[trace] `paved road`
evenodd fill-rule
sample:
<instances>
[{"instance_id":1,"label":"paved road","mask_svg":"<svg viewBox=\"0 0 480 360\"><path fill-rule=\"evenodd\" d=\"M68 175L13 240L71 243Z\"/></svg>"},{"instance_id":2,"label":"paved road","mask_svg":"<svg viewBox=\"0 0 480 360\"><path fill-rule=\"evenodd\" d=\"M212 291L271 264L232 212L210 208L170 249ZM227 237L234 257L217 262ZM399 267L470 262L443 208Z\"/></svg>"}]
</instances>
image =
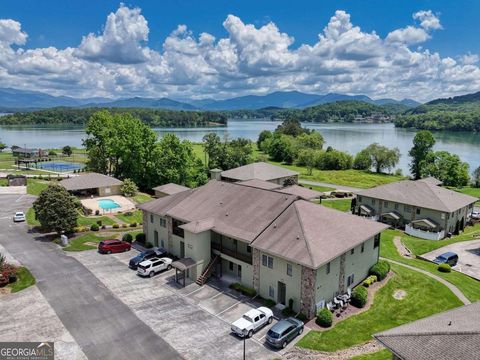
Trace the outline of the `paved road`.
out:
<instances>
[{"instance_id":1,"label":"paved road","mask_svg":"<svg viewBox=\"0 0 480 360\"><path fill-rule=\"evenodd\" d=\"M137 359L141 358L178 359L182 358L168 343L158 336L121 301L112 294L93 274L74 258L67 256L54 244L43 242L27 232L27 226L23 224L13 224L11 220L12 213L17 210L26 211L34 198L30 196L1 195L0 200L0 243L17 259L31 270L37 280L37 286L54 310L59 318L89 359Z\"/></svg>"},{"instance_id":2,"label":"paved road","mask_svg":"<svg viewBox=\"0 0 480 360\"><path fill-rule=\"evenodd\" d=\"M363 189L347 186L335 184L320 182L311 181L307 180L299 180L300 183L306 185L316 186L329 187L339 190L343 190L355 193L359 191L364 190Z\"/></svg>"}]
</instances>

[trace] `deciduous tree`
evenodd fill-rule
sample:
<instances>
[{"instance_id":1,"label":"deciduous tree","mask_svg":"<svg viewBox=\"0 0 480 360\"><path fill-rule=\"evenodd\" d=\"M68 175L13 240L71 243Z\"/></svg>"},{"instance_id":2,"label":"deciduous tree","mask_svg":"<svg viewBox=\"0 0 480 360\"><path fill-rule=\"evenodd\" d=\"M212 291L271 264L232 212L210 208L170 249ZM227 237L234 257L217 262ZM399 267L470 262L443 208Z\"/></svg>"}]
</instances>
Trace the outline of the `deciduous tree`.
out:
<instances>
[{"instance_id":1,"label":"deciduous tree","mask_svg":"<svg viewBox=\"0 0 480 360\"><path fill-rule=\"evenodd\" d=\"M370 144L365 150L370 156L372 161L372 165L375 169L377 173L381 173L385 170L389 170L395 167L398 162L400 158L400 153L398 148L390 149L377 143Z\"/></svg>"},{"instance_id":2,"label":"deciduous tree","mask_svg":"<svg viewBox=\"0 0 480 360\"><path fill-rule=\"evenodd\" d=\"M468 185L469 179L469 165L466 163L461 161L458 155L445 151L430 152L425 160L425 164L422 168L422 177L427 176L431 176L441 180L444 185L449 186L459 187Z\"/></svg>"},{"instance_id":3,"label":"deciduous tree","mask_svg":"<svg viewBox=\"0 0 480 360\"><path fill-rule=\"evenodd\" d=\"M422 168L425 164L425 160L432 151L432 149L435 143L435 139L430 131L426 130L422 130L417 132L413 140L413 147L409 150L409 155L412 159L410 165L410 171L414 178L415 179L421 179Z\"/></svg>"}]
</instances>

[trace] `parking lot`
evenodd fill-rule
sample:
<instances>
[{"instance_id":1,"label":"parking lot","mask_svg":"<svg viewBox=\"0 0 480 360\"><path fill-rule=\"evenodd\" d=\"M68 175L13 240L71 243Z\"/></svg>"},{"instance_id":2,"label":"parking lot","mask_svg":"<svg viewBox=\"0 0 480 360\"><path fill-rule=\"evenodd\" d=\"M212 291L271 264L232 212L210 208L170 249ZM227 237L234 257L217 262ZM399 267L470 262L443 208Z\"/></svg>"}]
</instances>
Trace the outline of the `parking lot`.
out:
<instances>
[{"instance_id":1,"label":"parking lot","mask_svg":"<svg viewBox=\"0 0 480 360\"><path fill-rule=\"evenodd\" d=\"M448 245L423 255L421 256L429 260L434 260L438 256L446 252L453 252L457 254L459 258L457 265L453 269L466 274L479 280L480 280L480 240L475 240L471 241L466 241Z\"/></svg>"},{"instance_id":2,"label":"parking lot","mask_svg":"<svg viewBox=\"0 0 480 360\"><path fill-rule=\"evenodd\" d=\"M165 271L151 278L140 278L135 272L127 267L128 262L136 250L130 252L110 255L101 255L94 251L87 251L71 254L96 276L107 288L123 302L143 321L185 358L190 359L240 359L243 355L243 341L230 333L230 324L249 310L262 305L229 288L217 279L211 279L204 287L191 282L185 288L174 282L174 270ZM279 356L291 347L295 341L289 344L286 350L278 351L272 349L264 344L264 338L270 326L266 326L245 342L247 358L262 359L271 359Z\"/></svg>"}]
</instances>

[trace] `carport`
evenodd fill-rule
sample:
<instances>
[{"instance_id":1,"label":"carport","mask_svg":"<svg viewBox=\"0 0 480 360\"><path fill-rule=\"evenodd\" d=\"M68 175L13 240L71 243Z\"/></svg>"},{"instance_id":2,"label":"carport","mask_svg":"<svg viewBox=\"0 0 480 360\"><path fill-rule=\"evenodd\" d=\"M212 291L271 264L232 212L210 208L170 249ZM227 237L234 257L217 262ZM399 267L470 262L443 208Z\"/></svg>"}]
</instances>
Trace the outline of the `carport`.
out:
<instances>
[{"instance_id":1,"label":"carport","mask_svg":"<svg viewBox=\"0 0 480 360\"><path fill-rule=\"evenodd\" d=\"M172 263L172 267L175 268L175 282L181 284L184 288L185 286L185 278L189 275L188 273L189 269L195 266L196 262L191 258L182 258ZM179 281L183 280L183 282Z\"/></svg>"}]
</instances>

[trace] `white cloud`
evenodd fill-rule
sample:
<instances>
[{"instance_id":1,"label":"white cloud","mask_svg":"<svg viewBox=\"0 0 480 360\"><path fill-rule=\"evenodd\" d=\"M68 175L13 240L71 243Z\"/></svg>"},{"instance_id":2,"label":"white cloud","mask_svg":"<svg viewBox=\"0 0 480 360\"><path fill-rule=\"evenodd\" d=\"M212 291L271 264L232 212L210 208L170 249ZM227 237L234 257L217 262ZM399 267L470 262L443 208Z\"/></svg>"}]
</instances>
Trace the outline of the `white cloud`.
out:
<instances>
[{"instance_id":1,"label":"white cloud","mask_svg":"<svg viewBox=\"0 0 480 360\"><path fill-rule=\"evenodd\" d=\"M432 36L432 31L442 28L438 16L429 11L419 11L412 16L419 24L393 30L384 38L373 32L366 32L352 22L350 14L341 10L336 11L313 44L299 44L294 49L294 37L280 30L273 22L259 27L245 23L238 16L228 15L223 23L227 36L218 38L208 33L193 34L186 25L179 25L165 40L161 51L152 50L147 45L149 30L148 24L140 9L121 5L117 11L108 15L103 31L99 34L89 34L82 39L78 47L59 49L53 47L30 49L20 48L26 43L27 34L21 30L21 24L11 19L0 20L0 81L6 86L43 91L58 95L123 97L132 96L213 98L264 93L279 90L295 90L318 93L334 92L364 94L374 97L414 98L423 100L480 90L480 70L477 65L478 55L466 54L455 59L421 48L411 49L410 45L423 43Z\"/></svg>"}]
</instances>

